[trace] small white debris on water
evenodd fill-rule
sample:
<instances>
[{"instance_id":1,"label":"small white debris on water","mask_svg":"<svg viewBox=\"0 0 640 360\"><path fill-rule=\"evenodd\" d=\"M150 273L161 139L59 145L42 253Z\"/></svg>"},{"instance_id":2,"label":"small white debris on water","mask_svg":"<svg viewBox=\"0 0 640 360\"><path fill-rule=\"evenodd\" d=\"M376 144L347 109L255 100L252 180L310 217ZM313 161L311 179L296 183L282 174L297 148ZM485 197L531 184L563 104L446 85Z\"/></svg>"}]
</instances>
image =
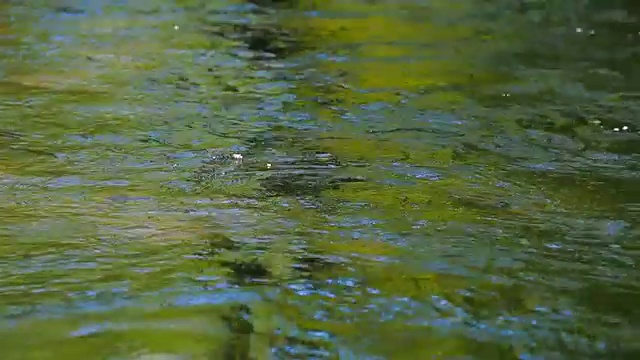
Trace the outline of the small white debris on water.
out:
<instances>
[{"instance_id":1,"label":"small white debris on water","mask_svg":"<svg viewBox=\"0 0 640 360\"><path fill-rule=\"evenodd\" d=\"M628 126L623 126L622 129L623 131L627 131L629 129Z\"/></svg>"},{"instance_id":2,"label":"small white debris on water","mask_svg":"<svg viewBox=\"0 0 640 360\"><path fill-rule=\"evenodd\" d=\"M271 163L267 163L266 166L267 169L271 169L272 165Z\"/></svg>"},{"instance_id":3,"label":"small white debris on water","mask_svg":"<svg viewBox=\"0 0 640 360\"><path fill-rule=\"evenodd\" d=\"M582 33L583 31L583 29L579 27L577 28L576 29L577 34L578 33Z\"/></svg>"},{"instance_id":4,"label":"small white debris on water","mask_svg":"<svg viewBox=\"0 0 640 360\"><path fill-rule=\"evenodd\" d=\"M240 154L236 154L238 153L232 155L233 159L238 160L242 160L243 158L244 157Z\"/></svg>"},{"instance_id":5,"label":"small white debris on water","mask_svg":"<svg viewBox=\"0 0 640 360\"><path fill-rule=\"evenodd\" d=\"M595 30L590 30L589 33L590 35L594 35L595 34Z\"/></svg>"},{"instance_id":6,"label":"small white debris on water","mask_svg":"<svg viewBox=\"0 0 640 360\"><path fill-rule=\"evenodd\" d=\"M616 128L613 129L614 132L619 132L620 130L620 129L616 127Z\"/></svg>"},{"instance_id":7,"label":"small white debris on water","mask_svg":"<svg viewBox=\"0 0 640 360\"><path fill-rule=\"evenodd\" d=\"M173 26L174 30L179 30L179 26L177 25L175 25Z\"/></svg>"}]
</instances>

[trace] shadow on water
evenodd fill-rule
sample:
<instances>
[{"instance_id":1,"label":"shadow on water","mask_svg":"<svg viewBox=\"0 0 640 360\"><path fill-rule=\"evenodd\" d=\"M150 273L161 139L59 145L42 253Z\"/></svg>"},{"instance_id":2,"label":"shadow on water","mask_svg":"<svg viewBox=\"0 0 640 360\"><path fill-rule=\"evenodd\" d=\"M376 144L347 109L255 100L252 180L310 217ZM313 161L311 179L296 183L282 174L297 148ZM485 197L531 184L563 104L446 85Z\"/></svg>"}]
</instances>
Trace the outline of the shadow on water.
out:
<instances>
[{"instance_id":1,"label":"shadow on water","mask_svg":"<svg viewBox=\"0 0 640 360\"><path fill-rule=\"evenodd\" d=\"M208 1L13 3L0 4L0 108L6 118L0 126L0 207L3 225L0 231L0 345L7 359L106 359L425 358L635 358L640 278L637 270L639 135L638 59L640 39L637 5L630 1Z\"/></svg>"}]
</instances>

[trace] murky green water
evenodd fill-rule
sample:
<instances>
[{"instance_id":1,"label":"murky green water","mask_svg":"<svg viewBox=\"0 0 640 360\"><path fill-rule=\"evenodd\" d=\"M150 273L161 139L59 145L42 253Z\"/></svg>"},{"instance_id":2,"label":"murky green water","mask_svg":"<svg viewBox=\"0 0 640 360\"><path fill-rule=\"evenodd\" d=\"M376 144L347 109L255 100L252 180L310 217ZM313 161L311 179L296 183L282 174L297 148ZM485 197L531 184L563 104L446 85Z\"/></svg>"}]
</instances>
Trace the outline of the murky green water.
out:
<instances>
[{"instance_id":1,"label":"murky green water","mask_svg":"<svg viewBox=\"0 0 640 360\"><path fill-rule=\"evenodd\" d=\"M6 1L0 4L0 344L3 359L627 359L639 355L640 287L639 257L640 173L640 9L634 1L475 0L389 1L236 1Z\"/></svg>"}]
</instances>

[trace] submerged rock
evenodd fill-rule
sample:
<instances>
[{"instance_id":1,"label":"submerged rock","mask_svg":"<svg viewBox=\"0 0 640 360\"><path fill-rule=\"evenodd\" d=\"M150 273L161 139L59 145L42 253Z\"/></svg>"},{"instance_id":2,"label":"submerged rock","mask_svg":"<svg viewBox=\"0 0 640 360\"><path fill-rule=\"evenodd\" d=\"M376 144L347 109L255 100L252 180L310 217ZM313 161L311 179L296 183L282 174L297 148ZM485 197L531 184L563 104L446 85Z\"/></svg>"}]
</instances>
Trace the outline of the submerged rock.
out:
<instances>
[{"instance_id":1,"label":"submerged rock","mask_svg":"<svg viewBox=\"0 0 640 360\"><path fill-rule=\"evenodd\" d=\"M323 152L318 152L295 157L287 157L283 156L266 162L257 160L250 155L245 155L234 153L219 153L211 156L193 176L191 180L203 186L217 181L220 186L232 186L247 182L256 177L260 188L257 195L272 196L319 196L325 190L336 189L345 183L362 182L366 181L365 177L341 175L337 173L341 166L339 160L331 154Z\"/></svg>"},{"instance_id":2,"label":"submerged rock","mask_svg":"<svg viewBox=\"0 0 640 360\"><path fill-rule=\"evenodd\" d=\"M273 174L260 182L268 195L275 196L294 196L307 195L318 196L322 191L332 189L338 189L343 183L358 182L362 182L367 181L362 177L335 176L319 173L281 173Z\"/></svg>"},{"instance_id":3,"label":"submerged rock","mask_svg":"<svg viewBox=\"0 0 640 360\"><path fill-rule=\"evenodd\" d=\"M301 49L301 42L290 32L277 25L268 23L262 24L227 23L218 21L213 21L208 25L201 29L206 32L229 40L241 42L248 51L257 54L273 54L273 58L282 58ZM254 55L252 57L258 58L260 56ZM240 52L237 54L246 54Z\"/></svg>"}]
</instances>

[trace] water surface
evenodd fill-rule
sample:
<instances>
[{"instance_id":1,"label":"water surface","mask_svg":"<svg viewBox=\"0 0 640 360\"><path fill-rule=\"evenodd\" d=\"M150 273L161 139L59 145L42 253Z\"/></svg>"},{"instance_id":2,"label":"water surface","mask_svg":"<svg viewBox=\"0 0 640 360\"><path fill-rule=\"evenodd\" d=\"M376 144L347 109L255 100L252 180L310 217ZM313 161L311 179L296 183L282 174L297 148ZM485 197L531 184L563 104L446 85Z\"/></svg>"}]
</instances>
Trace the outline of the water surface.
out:
<instances>
[{"instance_id":1,"label":"water surface","mask_svg":"<svg viewBox=\"0 0 640 360\"><path fill-rule=\"evenodd\" d=\"M638 268L640 131L640 10L633 1L241 1L162 1L8 1L0 5L0 327L2 359L472 359L634 358L638 353L640 285Z\"/></svg>"}]
</instances>

